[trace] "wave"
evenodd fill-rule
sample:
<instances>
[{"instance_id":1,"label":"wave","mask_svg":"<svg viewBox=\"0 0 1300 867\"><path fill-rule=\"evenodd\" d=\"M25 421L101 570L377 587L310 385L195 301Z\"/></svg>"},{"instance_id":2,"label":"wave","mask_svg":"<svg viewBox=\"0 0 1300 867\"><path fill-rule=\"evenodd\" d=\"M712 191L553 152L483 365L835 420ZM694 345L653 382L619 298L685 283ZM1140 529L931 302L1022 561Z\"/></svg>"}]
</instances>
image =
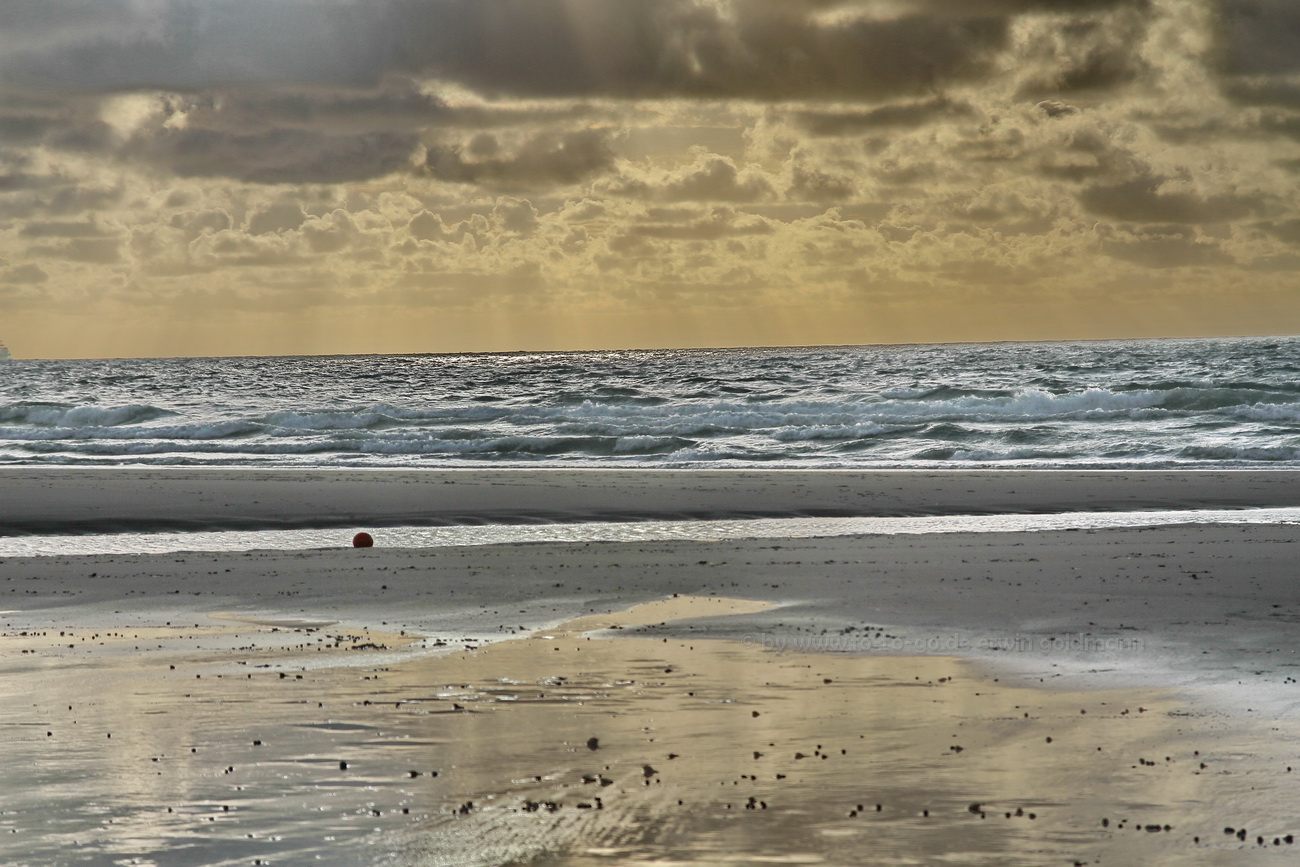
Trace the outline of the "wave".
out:
<instances>
[{"instance_id":1,"label":"wave","mask_svg":"<svg viewBox=\"0 0 1300 867\"><path fill-rule=\"evenodd\" d=\"M237 420L233 421L181 425L146 427L116 427L105 425L98 425L86 427L48 427L16 428L0 427L0 442L11 440L23 442L47 441L120 440L177 440L202 441L245 438L266 432L264 426L253 422Z\"/></svg>"},{"instance_id":2,"label":"wave","mask_svg":"<svg viewBox=\"0 0 1300 867\"><path fill-rule=\"evenodd\" d=\"M943 390L944 398L934 399L935 389L915 397L832 401L791 399L756 404L732 400L648 401L606 403L589 398L571 405L484 406L476 403L443 404L424 408L384 404L278 410L264 414L175 425L153 424L181 413L147 404L104 406L30 402L0 406L0 434L22 437L22 430L46 429L53 435L72 437L104 435L107 427L113 436L152 436L190 439L235 437L264 432L277 436L323 432L377 432L408 429L464 428L481 430L494 425L518 429L536 425L565 433L596 436L659 435L702 437L761 432L785 443L811 439L849 439L892 432L900 427L921 426L921 435L960 439L977 434L968 426L981 423L1026 423L1185 416L1202 423L1218 420L1300 421L1300 397L1277 390L1212 388L1195 390L1180 386L1168 391L1091 388L1069 393L1054 393L1038 389L1002 393Z\"/></svg>"},{"instance_id":3,"label":"wave","mask_svg":"<svg viewBox=\"0 0 1300 867\"><path fill-rule=\"evenodd\" d=\"M1300 339L1263 341L1137 342L1102 344L820 348L816 349L274 359L234 359L27 363L21 380L0 381L0 462L142 461L384 465L426 462L624 462L670 466L784 464L795 466L1062 465L1300 465Z\"/></svg>"},{"instance_id":4,"label":"wave","mask_svg":"<svg viewBox=\"0 0 1300 867\"><path fill-rule=\"evenodd\" d=\"M132 424L137 424L177 415L176 412L153 406L136 404L110 407L40 402L23 402L0 406L0 424L23 425L77 429L91 427L109 427Z\"/></svg>"},{"instance_id":5,"label":"wave","mask_svg":"<svg viewBox=\"0 0 1300 867\"><path fill-rule=\"evenodd\" d=\"M890 431L887 427L871 422L863 424L813 425L790 425L777 428L770 433L771 438L778 442L794 443L812 441L830 441L859 440L869 438Z\"/></svg>"},{"instance_id":6,"label":"wave","mask_svg":"<svg viewBox=\"0 0 1300 867\"><path fill-rule=\"evenodd\" d=\"M394 440L350 438L307 439L248 442L209 441L205 442L165 439L132 439L83 441L73 444L63 441L36 440L16 443L10 448L35 455L134 456L165 454L288 456L314 454L471 457L572 456L660 455L673 453L697 445L694 441L671 437L587 437L583 438L521 435L479 439L410 438Z\"/></svg>"},{"instance_id":7,"label":"wave","mask_svg":"<svg viewBox=\"0 0 1300 867\"><path fill-rule=\"evenodd\" d=\"M1089 388L1076 392L1055 393L1039 389L1027 389L1008 396L990 397L971 395L939 400L886 400L871 407L870 414L878 418L927 418L933 421L1003 421L1011 419L1035 421L1117 417L1149 417L1153 414L1183 414L1236 412L1241 414L1266 413L1271 417L1300 420L1300 397L1275 390L1214 388L1194 389L1180 387L1165 391L1148 389L1127 391L1104 388Z\"/></svg>"},{"instance_id":8,"label":"wave","mask_svg":"<svg viewBox=\"0 0 1300 867\"><path fill-rule=\"evenodd\" d=\"M406 421L397 414L375 409L348 410L319 410L298 412L284 411L269 414L258 420L269 428L277 428L289 431L370 430L399 425Z\"/></svg>"},{"instance_id":9,"label":"wave","mask_svg":"<svg viewBox=\"0 0 1300 867\"><path fill-rule=\"evenodd\" d=\"M1015 392L1003 389L991 389L943 385L928 390L918 395L918 399L938 401L966 398L996 398L1015 397Z\"/></svg>"},{"instance_id":10,"label":"wave","mask_svg":"<svg viewBox=\"0 0 1300 867\"><path fill-rule=\"evenodd\" d=\"M1198 461L1267 463L1288 462L1295 462L1300 459L1300 445L1285 446L1281 445L1277 446L1260 445L1256 446L1200 445L1186 447L1178 451L1179 457Z\"/></svg>"},{"instance_id":11,"label":"wave","mask_svg":"<svg viewBox=\"0 0 1300 867\"><path fill-rule=\"evenodd\" d=\"M633 437L577 437L516 435L482 439L458 440L432 439L420 440L384 440L355 443L357 453L401 455L436 455L462 457L508 457L535 456L596 456L668 454L692 447L693 441L670 437L637 436Z\"/></svg>"}]
</instances>

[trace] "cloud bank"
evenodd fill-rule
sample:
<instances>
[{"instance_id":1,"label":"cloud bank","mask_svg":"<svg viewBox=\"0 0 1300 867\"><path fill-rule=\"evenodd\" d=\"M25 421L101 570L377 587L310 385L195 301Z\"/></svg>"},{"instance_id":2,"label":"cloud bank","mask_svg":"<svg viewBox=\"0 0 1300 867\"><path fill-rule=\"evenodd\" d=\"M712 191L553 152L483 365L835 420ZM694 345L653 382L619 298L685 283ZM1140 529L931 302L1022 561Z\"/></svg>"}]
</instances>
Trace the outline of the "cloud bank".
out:
<instances>
[{"instance_id":1,"label":"cloud bank","mask_svg":"<svg viewBox=\"0 0 1300 867\"><path fill-rule=\"evenodd\" d=\"M0 38L0 331L17 351L45 355L494 349L639 345L854 342L1293 331L1300 327L1300 8L1280 0L280 0L10 0ZM248 337L232 349L230 322Z\"/></svg>"}]
</instances>

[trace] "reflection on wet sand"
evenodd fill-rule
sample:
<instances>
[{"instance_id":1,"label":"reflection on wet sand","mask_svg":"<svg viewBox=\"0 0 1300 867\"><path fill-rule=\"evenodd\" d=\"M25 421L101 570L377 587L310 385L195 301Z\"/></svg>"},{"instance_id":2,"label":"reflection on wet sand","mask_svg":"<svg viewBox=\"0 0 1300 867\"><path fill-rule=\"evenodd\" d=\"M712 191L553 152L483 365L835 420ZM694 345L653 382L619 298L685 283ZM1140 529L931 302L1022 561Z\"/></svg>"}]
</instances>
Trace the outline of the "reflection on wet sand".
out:
<instances>
[{"instance_id":1,"label":"reflection on wet sand","mask_svg":"<svg viewBox=\"0 0 1300 867\"><path fill-rule=\"evenodd\" d=\"M1249 819L1221 813L1250 774L1248 741L1224 742L1213 721L1188 715L1176 696L1126 691L1067 692L1003 684L956 659L806 655L726 642L630 637L636 625L759 610L765 603L680 596L473 650L374 665L402 637L259 625L238 637L227 628L147 635L155 653L92 653L40 669L31 665L65 636L12 636L0 649L0 659L24 656L6 683L0 825L17 863L141 864L384 863L415 865L749 863L999 864L1184 862L1259 845L1221 833Z\"/></svg>"}]
</instances>

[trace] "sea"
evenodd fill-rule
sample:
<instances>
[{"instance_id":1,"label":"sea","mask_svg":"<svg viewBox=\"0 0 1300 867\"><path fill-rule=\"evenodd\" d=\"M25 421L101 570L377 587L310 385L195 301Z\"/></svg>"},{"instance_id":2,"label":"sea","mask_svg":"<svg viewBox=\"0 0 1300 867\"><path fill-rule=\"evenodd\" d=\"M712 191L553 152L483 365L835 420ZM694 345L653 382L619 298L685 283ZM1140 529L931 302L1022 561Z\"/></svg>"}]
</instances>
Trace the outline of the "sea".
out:
<instances>
[{"instance_id":1,"label":"sea","mask_svg":"<svg viewBox=\"0 0 1300 867\"><path fill-rule=\"evenodd\" d=\"M1300 337L471 354L9 361L0 366L0 466L438 467L525 466L585 467L958 468L1282 468L1300 465Z\"/></svg>"}]
</instances>

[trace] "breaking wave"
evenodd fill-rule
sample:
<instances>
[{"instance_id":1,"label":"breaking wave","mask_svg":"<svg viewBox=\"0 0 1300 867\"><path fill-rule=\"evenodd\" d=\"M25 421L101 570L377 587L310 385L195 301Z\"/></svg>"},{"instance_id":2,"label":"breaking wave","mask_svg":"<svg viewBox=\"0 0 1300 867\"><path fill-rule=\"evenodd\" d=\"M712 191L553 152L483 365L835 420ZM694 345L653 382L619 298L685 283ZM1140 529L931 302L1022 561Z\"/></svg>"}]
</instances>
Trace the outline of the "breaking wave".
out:
<instances>
[{"instance_id":1,"label":"breaking wave","mask_svg":"<svg viewBox=\"0 0 1300 867\"><path fill-rule=\"evenodd\" d=\"M380 465L512 463L829 466L1237 466L1295 464L1300 457L1300 339L1148 341L1086 343L490 355L16 363L0 389L0 463Z\"/></svg>"}]
</instances>

